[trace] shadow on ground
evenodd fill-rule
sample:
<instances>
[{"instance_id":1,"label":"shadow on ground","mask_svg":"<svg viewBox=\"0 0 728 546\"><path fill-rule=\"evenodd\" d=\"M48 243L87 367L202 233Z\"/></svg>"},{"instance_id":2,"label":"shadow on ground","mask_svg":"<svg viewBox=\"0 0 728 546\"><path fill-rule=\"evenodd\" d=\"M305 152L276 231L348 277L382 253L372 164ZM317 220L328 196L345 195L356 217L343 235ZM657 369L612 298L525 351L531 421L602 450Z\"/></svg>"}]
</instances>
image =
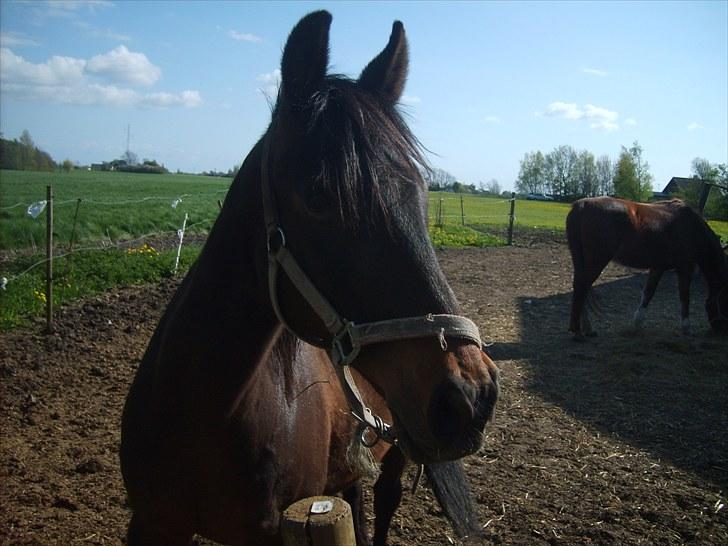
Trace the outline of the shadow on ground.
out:
<instances>
[{"instance_id":1,"label":"shadow on ground","mask_svg":"<svg viewBox=\"0 0 728 546\"><path fill-rule=\"evenodd\" d=\"M582 343L573 341L566 331L571 294L565 293L539 298L524 296L517 299L522 341L515 343L496 343L488 351L496 361L522 360L530 367L527 388L603 434L614 436L669 463L700 476L725 491L728 487L728 339L710 333L703 307L705 295L701 278L695 278L691 291L692 335L684 335L679 332L677 284L673 273L664 276L648 312L646 322L641 331L634 331L629 322L639 299L645 274L630 275L600 285L595 289L602 303L602 313L592 319L599 336Z\"/></svg>"}]
</instances>

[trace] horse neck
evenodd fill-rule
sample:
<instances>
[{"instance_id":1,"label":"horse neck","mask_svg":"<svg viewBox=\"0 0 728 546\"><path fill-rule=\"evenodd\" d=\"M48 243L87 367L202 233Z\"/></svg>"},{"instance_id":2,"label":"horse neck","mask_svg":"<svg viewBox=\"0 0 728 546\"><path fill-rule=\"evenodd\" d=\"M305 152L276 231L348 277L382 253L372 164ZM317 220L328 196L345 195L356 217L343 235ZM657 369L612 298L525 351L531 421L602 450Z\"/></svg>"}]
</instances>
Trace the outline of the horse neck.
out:
<instances>
[{"instance_id":1,"label":"horse neck","mask_svg":"<svg viewBox=\"0 0 728 546\"><path fill-rule=\"evenodd\" d=\"M715 294L724 288L728 286L728 261L725 256L723 251L719 244L711 244L709 242L704 251L697 261L699 267L706 281L709 292L709 297Z\"/></svg>"},{"instance_id":2,"label":"horse neck","mask_svg":"<svg viewBox=\"0 0 728 546\"><path fill-rule=\"evenodd\" d=\"M246 381L258 363L268 355L280 330L280 325L274 314L267 292L264 244L264 227L260 181L260 142L249 154L230 188L223 207L194 268L186 281L180 303L182 320L187 322L186 330L193 329L198 338L205 340L199 350L209 352L197 360L205 366L217 370L233 386Z\"/></svg>"}]
</instances>

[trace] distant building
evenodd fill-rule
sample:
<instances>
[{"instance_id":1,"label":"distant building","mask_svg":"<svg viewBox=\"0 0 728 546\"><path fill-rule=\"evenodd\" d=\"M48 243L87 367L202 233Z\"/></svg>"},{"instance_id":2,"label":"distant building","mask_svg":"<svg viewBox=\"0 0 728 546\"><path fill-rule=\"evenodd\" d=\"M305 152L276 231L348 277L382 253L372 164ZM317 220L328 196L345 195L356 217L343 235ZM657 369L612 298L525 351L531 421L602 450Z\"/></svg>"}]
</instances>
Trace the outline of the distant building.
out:
<instances>
[{"instance_id":1,"label":"distant building","mask_svg":"<svg viewBox=\"0 0 728 546\"><path fill-rule=\"evenodd\" d=\"M662 191L658 192L653 192L653 199L668 199L679 196L692 195L698 196L701 191L703 183L710 183L710 180L705 180L695 177L688 178L686 177L672 177Z\"/></svg>"},{"instance_id":2,"label":"distant building","mask_svg":"<svg viewBox=\"0 0 728 546\"><path fill-rule=\"evenodd\" d=\"M689 203L697 208L701 213L704 209L712 183L712 181L699 178L695 176L691 178L679 177L673 177L661 192L653 192L653 199L667 199L677 197L684 199Z\"/></svg>"}]
</instances>

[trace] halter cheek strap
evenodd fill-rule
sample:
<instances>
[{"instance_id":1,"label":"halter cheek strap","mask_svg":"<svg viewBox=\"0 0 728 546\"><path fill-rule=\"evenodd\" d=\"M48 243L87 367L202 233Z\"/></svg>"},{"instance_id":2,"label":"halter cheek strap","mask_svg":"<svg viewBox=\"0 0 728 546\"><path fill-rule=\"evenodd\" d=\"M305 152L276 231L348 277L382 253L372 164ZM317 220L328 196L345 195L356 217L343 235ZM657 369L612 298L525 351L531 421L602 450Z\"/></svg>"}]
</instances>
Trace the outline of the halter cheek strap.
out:
<instances>
[{"instance_id":1,"label":"halter cheek strap","mask_svg":"<svg viewBox=\"0 0 728 546\"><path fill-rule=\"evenodd\" d=\"M469 319L458 315L438 314L394 319L358 324L342 317L308 277L287 247L285 233L279 221L275 200L268 173L269 165L270 136L267 136L263 146L261 173L262 181L262 198L267 235L269 292L272 305L278 320L296 336L313 345L325 348L335 368L348 400L352 414L363 426L371 428L378 437L392 444L396 439L393 429L365 405L348 366L355 360L363 346L394 341L432 337L438 340L443 351L447 350L447 337L456 338L482 347L477 326ZM304 335L294 330L287 322L280 306L277 287L279 268L283 270L301 295L319 317L330 335L330 340ZM361 442L368 445L362 436Z\"/></svg>"}]
</instances>

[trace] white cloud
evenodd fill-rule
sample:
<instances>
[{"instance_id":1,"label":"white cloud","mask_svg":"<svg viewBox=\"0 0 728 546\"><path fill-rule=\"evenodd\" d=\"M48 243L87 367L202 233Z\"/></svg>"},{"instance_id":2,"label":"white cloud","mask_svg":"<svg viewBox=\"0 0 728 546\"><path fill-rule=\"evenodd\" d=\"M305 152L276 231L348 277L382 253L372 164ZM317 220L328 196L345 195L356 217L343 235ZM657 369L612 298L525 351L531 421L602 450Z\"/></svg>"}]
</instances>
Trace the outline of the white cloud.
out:
<instances>
[{"instance_id":1,"label":"white cloud","mask_svg":"<svg viewBox=\"0 0 728 546\"><path fill-rule=\"evenodd\" d=\"M575 103L568 103L556 101L547 106L545 114L552 117L561 117L565 119L579 119L583 117L583 113Z\"/></svg>"},{"instance_id":2,"label":"white cloud","mask_svg":"<svg viewBox=\"0 0 728 546\"><path fill-rule=\"evenodd\" d=\"M22 85L48 87L74 84L82 79L86 63L85 60L68 57L54 56L44 63L37 64L28 62L20 56L16 55L8 48L0 48L0 55L0 80L5 85L17 84Z\"/></svg>"},{"instance_id":3,"label":"white cloud","mask_svg":"<svg viewBox=\"0 0 728 546\"><path fill-rule=\"evenodd\" d=\"M635 126L637 125L637 121L633 118L626 118L624 122L625 125L628 126Z\"/></svg>"},{"instance_id":4,"label":"white cloud","mask_svg":"<svg viewBox=\"0 0 728 546\"><path fill-rule=\"evenodd\" d=\"M600 77L604 77L607 76L607 72L601 69L584 67L586 68L582 68L582 72L592 75Z\"/></svg>"},{"instance_id":5,"label":"white cloud","mask_svg":"<svg viewBox=\"0 0 728 546\"><path fill-rule=\"evenodd\" d=\"M139 98L138 104L147 107L158 107L162 108L179 106L188 107L196 107L203 103L198 91L185 90L178 94L174 94L165 92L151 93Z\"/></svg>"},{"instance_id":6,"label":"white cloud","mask_svg":"<svg viewBox=\"0 0 728 546\"><path fill-rule=\"evenodd\" d=\"M241 33L234 30L230 30L227 35L234 40L239 41L243 41L247 42L256 43L262 42L262 38L254 34L250 33Z\"/></svg>"},{"instance_id":7,"label":"white cloud","mask_svg":"<svg viewBox=\"0 0 728 546\"><path fill-rule=\"evenodd\" d=\"M484 121L487 123L496 124L500 124L501 120L498 116L491 115L484 117Z\"/></svg>"},{"instance_id":8,"label":"white cloud","mask_svg":"<svg viewBox=\"0 0 728 546\"><path fill-rule=\"evenodd\" d=\"M691 122L687 127L687 128L689 131L693 131L697 130L704 129L704 126L696 122Z\"/></svg>"},{"instance_id":9,"label":"white cloud","mask_svg":"<svg viewBox=\"0 0 728 546\"><path fill-rule=\"evenodd\" d=\"M402 95L399 102L403 104L409 105L411 106L419 104L423 101L421 99L419 96L411 95Z\"/></svg>"},{"instance_id":10,"label":"white cloud","mask_svg":"<svg viewBox=\"0 0 728 546\"><path fill-rule=\"evenodd\" d=\"M45 1L28 2L28 5L33 6L31 13L35 17L38 24L45 22L46 19L53 18L61 18L69 20L77 20L81 11L85 11L95 13L98 8L105 8L113 6L112 2L105 0L47 0Z\"/></svg>"},{"instance_id":11,"label":"white cloud","mask_svg":"<svg viewBox=\"0 0 728 546\"><path fill-rule=\"evenodd\" d=\"M603 130L610 132L619 129L617 121L619 116L617 112L601 107L590 104L581 107L574 103L569 103L557 101L548 105L544 114L550 117L558 117L569 120L588 120L590 128Z\"/></svg>"},{"instance_id":12,"label":"white cloud","mask_svg":"<svg viewBox=\"0 0 728 546\"><path fill-rule=\"evenodd\" d=\"M11 31L6 32L0 32L0 47L12 47L35 46L41 45L39 41L26 37L22 33Z\"/></svg>"},{"instance_id":13,"label":"white cloud","mask_svg":"<svg viewBox=\"0 0 728 546\"><path fill-rule=\"evenodd\" d=\"M161 75L161 71L157 66L153 65L143 53L130 52L125 45L121 45L104 54L94 56L88 62L87 71L92 74L105 77L114 82L127 84L148 86L157 82Z\"/></svg>"},{"instance_id":14,"label":"white cloud","mask_svg":"<svg viewBox=\"0 0 728 546\"><path fill-rule=\"evenodd\" d=\"M150 108L185 107L189 108L202 105L202 99L198 91L186 90L179 93L161 92L140 93L133 89L114 85L117 81L133 85L149 85L160 79L161 70L149 62L145 55L128 51L123 45L108 53L96 56L89 60L68 57L54 56L42 63L30 63L7 48L0 48L0 81L4 94L23 100L82 105L103 105Z\"/></svg>"},{"instance_id":15,"label":"white cloud","mask_svg":"<svg viewBox=\"0 0 728 546\"><path fill-rule=\"evenodd\" d=\"M274 100L278 93L278 91L281 81L281 72L278 68L268 73L261 74L256 77L256 81L261 82L264 86L258 90L269 100Z\"/></svg>"}]
</instances>

